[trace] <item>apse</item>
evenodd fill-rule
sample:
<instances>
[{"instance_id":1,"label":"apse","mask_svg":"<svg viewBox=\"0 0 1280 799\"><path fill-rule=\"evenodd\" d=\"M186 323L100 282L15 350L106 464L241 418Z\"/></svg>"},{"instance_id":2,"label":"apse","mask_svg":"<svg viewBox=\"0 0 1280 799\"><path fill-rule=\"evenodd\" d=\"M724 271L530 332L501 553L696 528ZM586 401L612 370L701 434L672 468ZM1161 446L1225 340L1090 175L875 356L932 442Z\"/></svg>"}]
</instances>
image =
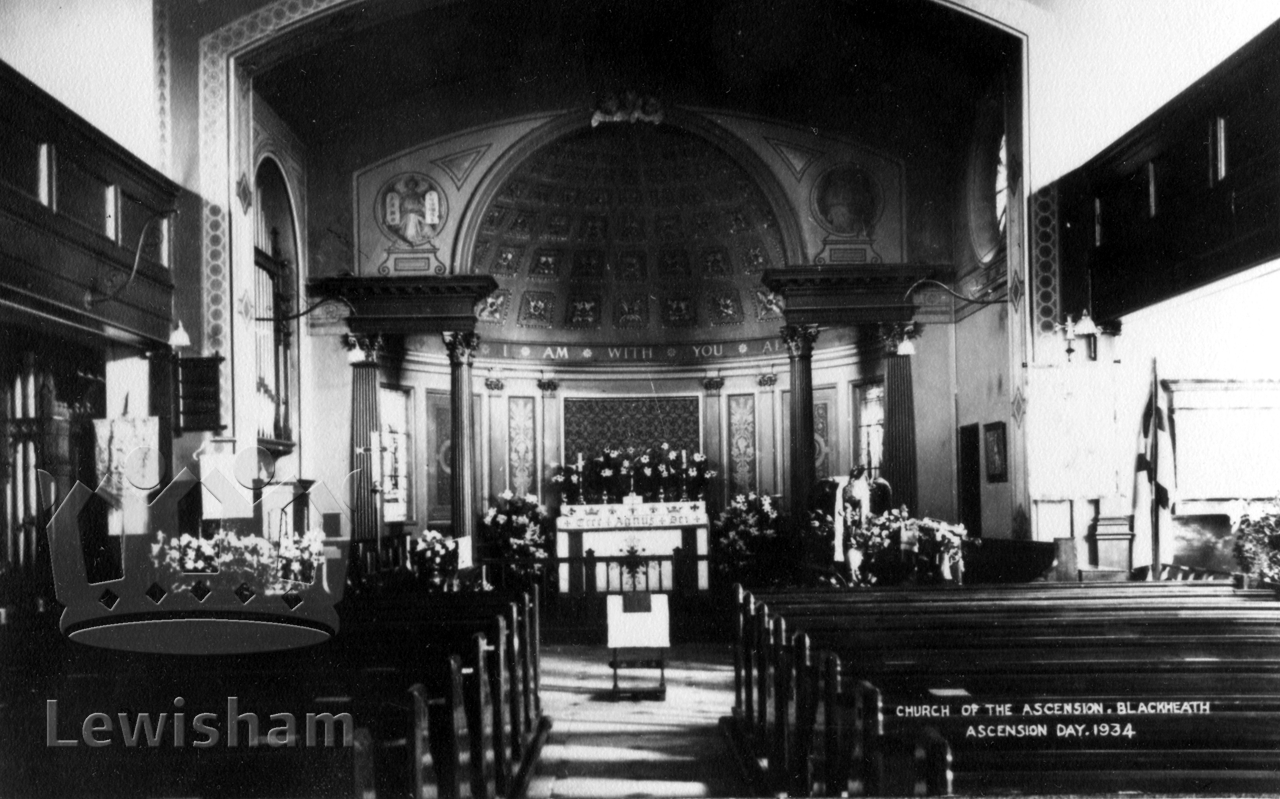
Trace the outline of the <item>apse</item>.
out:
<instances>
[{"instance_id":1,"label":"apse","mask_svg":"<svg viewBox=\"0 0 1280 799\"><path fill-rule=\"evenodd\" d=\"M784 246L776 213L756 181L729 155L701 137L671 125L615 124L579 130L544 146L516 167L481 213L480 231L470 252L470 270L495 276L500 288L480 310L481 328L494 343L536 342L592 347L656 347L674 343L726 343L775 335L781 318L777 300L758 281L763 270L785 266Z\"/></svg>"}]
</instances>

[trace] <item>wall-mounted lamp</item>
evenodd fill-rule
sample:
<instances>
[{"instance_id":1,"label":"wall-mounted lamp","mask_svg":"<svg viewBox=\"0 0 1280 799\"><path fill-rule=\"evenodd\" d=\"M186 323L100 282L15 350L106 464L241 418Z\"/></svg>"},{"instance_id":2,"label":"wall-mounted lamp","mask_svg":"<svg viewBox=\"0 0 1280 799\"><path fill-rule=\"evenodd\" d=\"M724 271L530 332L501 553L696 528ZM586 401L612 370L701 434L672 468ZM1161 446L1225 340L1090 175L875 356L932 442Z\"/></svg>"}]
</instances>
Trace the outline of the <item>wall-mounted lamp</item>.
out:
<instances>
[{"instance_id":1,"label":"wall-mounted lamp","mask_svg":"<svg viewBox=\"0 0 1280 799\"><path fill-rule=\"evenodd\" d=\"M180 318L175 328L171 331L168 342L170 348L176 351L191 346L191 341L188 333L185 329Z\"/></svg>"},{"instance_id":2,"label":"wall-mounted lamp","mask_svg":"<svg viewBox=\"0 0 1280 799\"><path fill-rule=\"evenodd\" d=\"M1086 354L1089 360L1096 360L1096 338L1103 332L1092 319L1088 309L1083 309L1077 321L1073 320L1069 314L1064 324L1055 324L1054 331L1063 331L1066 344L1066 353L1069 362L1075 351L1074 344L1077 339L1084 338L1086 347Z\"/></svg>"}]
</instances>

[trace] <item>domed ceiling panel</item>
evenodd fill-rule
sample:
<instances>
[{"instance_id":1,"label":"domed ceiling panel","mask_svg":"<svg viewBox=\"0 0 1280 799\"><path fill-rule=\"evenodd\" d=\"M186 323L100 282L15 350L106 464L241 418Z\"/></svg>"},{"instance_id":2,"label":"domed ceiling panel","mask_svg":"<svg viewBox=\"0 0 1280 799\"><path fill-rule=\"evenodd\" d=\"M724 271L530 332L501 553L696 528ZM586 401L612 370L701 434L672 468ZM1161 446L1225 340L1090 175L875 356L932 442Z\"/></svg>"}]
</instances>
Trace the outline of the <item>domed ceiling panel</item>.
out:
<instances>
[{"instance_id":1,"label":"domed ceiling panel","mask_svg":"<svg viewBox=\"0 0 1280 799\"><path fill-rule=\"evenodd\" d=\"M776 335L779 316L767 297L758 297L760 272L785 265L784 248L778 222L761 188L731 156L701 137L672 126L616 124L574 132L536 151L506 178L483 214L471 255L472 271L494 275L502 290L481 313L482 332L488 339L565 343L638 344L766 338Z\"/></svg>"}]
</instances>

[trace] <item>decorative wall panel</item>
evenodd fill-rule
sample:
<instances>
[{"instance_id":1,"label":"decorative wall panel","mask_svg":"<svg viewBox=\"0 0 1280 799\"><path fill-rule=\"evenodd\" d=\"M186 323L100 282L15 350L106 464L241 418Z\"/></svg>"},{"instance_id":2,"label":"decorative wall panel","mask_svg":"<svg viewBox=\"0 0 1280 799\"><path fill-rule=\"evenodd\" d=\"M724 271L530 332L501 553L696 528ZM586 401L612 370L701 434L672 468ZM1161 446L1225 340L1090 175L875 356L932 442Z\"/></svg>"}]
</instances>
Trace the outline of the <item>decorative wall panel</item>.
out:
<instances>
[{"instance_id":1,"label":"decorative wall panel","mask_svg":"<svg viewBox=\"0 0 1280 799\"><path fill-rule=\"evenodd\" d=\"M650 397L652 398L564 399L564 449L566 459L574 458L580 452L587 456L609 448L625 449L632 447L639 449L656 447L665 442L674 448L695 452L701 449L701 430L700 403L698 397Z\"/></svg>"},{"instance_id":2,"label":"decorative wall panel","mask_svg":"<svg viewBox=\"0 0 1280 799\"><path fill-rule=\"evenodd\" d=\"M833 386L814 389L814 433L815 475L816 479L822 479L832 476L839 468L839 462L836 439L836 393ZM784 424L782 430L783 434L782 447L784 462L784 470L789 474L790 432L790 425ZM790 419L791 391L783 391L782 396L782 419Z\"/></svg>"},{"instance_id":3,"label":"decorative wall panel","mask_svg":"<svg viewBox=\"0 0 1280 799\"><path fill-rule=\"evenodd\" d=\"M834 465L831 445L832 441L830 419L833 402L815 398L814 409L815 465L815 475L817 479L823 479L831 476Z\"/></svg>"},{"instance_id":4,"label":"decorative wall panel","mask_svg":"<svg viewBox=\"0 0 1280 799\"><path fill-rule=\"evenodd\" d=\"M510 397L508 401L509 422L508 429L508 472L510 479L510 489L518 496L535 493L536 463L536 449L535 400L531 397Z\"/></svg>"},{"instance_id":5,"label":"decorative wall panel","mask_svg":"<svg viewBox=\"0 0 1280 799\"><path fill-rule=\"evenodd\" d=\"M755 491L757 486L755 396L750 394L732 396L728 398L729 417L728 422L729 439L728 458L728 472L730 483L730 494L736 494Z\"/></svg>"},{"instance_id":6,"label":"decorative wall panel","mask_svg":"<svg viewBox=\"0 0 1280 799\"><path fill-rule=\"evenodd\" d=\"M1060 310L1060 255L1058 197L1058 188L1056 183L1036 191L1031 200L1032 277L1033 283L1032 293L1035 333L1033 343L1037 348L1037 359L1044 355L1038 351L1043 339L1049 339L1048 345L1060 348L1055 330L1055 325L1061 321Z\"/></svg>"},{"instance_id":7,"label":"decorative wall panel","mask_svg":"<svg viewBox=\"0 0 1280 799\"><path fill-rule=\"evenodd\" d=\"M452 414L449 394L429 391L426 395L427 409L427 480L429 488L428 505L428 522L449 522L451 518L451 496L452 462L451 458Z\"/></svg>"}]
</instances>

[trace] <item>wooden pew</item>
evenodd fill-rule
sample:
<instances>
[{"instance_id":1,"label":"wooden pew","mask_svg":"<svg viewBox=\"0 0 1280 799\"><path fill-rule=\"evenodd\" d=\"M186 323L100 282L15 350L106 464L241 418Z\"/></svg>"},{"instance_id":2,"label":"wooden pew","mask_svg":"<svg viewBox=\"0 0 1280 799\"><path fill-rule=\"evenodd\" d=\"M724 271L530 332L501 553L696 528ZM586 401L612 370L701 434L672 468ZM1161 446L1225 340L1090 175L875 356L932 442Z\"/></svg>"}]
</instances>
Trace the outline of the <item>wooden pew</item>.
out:
<instances>
[{"instance_id":1,"label":"wooden pew","mask_svg":"<svg viewBox=\"0 0 1280 799\"><path fill-rule=\"evenodd\" d=\"M448 630L464 630L469 626L492 624L495 617L488 614L501 613L508 629L515 632L505 637L505 652L492 654L490 668L495 695L506 694L503 712L511 727L510 733L501 736L510 748L509 762L517 764L512 784L528 777L537 752L531 752L545 736L551 722L542 715L539 693L540 670L537 658L539 634L536 597L522 596L518 604L490 594L434 594L417 596L362 609L350 617L351 640L361 637L372 640L372 645L418 636L438 637ZM495 642L499 639L491 626L480 626ZM500 682L496 675L505 671L506 679Z\"/></svg>"},{"instance_id":2,"label":"wooden pew","mask_svg":"<svg viewBox=\"0 0 1280 799\"><path fill-rule=\"evenodd\" d=\"M1280 679L1275 656L1280 650L1280 616L1255 592L1223 593L1219 586L1195 596L1148 588L1064 593L1060 606L1042 601L1056 591L993 591L997 612L959 598L923 597L888 591L883 604L842 597L824 609L817 591L802 595L794 605L787 593L767 593L765 605L743 592L734 658L743 690L734 716L757 751L766 751L772 787L800 795L810 792L947 790L949 773L956 773L956 785L974 790L1021 789L1018 751L1001 753L972 746L963 735L976 719L884 717L882 694L862 677L888 685L891 706L928 700L927 688L963 685L975 702L992 704L1045 701L1046 687L1069 676L1077 691L1060 692L1060 701L1088 699L1114 703L1156 691L1174 698L1204 697L1215 709L1211 725L1202 716L1148 715L1139 717L1146 733L1136 745L1115 735L1101 754L1065 747L1055 734L1051 745L1021 751L1056 776L1035 782L1036 790L1068 790L1073 785L1143 786L1149 777L1164 785L1186 784L1274 790L1276 757L1264 755L1277 744L1280 708L1273 698ZM752 693L747 686L772 685L773 713L761 717L747 712ZM1207 740L1218 749L1200 765L1175 757L1192 745L1205 749ZM1175 607L1152 612L1149 598L1173 596ZM1155 771L1171 766L1182 776L1171 783ZM1079 717L1047 718L1046 724L1080 724ZM790 620L803 632L787 639ZM893 763L894 779L885 776L885 763ZM814 650L843 652L815 657ZM1113 724L1114 714L1095 723Z\"/></svg>"},{"instance_id":3,"label":"wooden pew","mask_svg":"<svg viewBox=\"0 0 1280 799\"><path fill-rule=\"evenodd\" d=\"M222 752L175 751L145 760L149 777L170 778L170 794L203 790L181 779L183 771L201 774L206 783L230 774L243 780L227 792L250 795L261 789L270 795L368 796L372 795L505 796L521 792L538 755L528 735L517 734L511 720L540 705L535 696L510 686L536 685L536 662L525 653L536 650L536 616L505 603L506 615L491 612L504 604L494 598L473 613L421 614L422 604L409 602L396 619L385 604L381 618L356 611L335 640L306 650L224 658L163 657L116 653L71 644L57 636L62 652L50 673L61 675L56 686L41 696L59 696L67 699L62 718L129 707L140 711L172 711L171 700L183 694L194 709L204 696L226 701L228 674L241 708L264 712L346 711L356 720L355 746L340 750L257 749L253 769L227 764L241 761ZM136 771L142 760L117 758L117 766ZM522 638L507 634L507 619L525 632ZM68 785L64 795L86 794L81 786ZM242 733L240 754L248 753L248 730ZM309 780L290 786L289 778L303 773ZM165 793L163 780L150 787ZM454 599L451 612L464 604ZM550 722L542 719L542 736Z\"/></svg>"}]
</instances>

